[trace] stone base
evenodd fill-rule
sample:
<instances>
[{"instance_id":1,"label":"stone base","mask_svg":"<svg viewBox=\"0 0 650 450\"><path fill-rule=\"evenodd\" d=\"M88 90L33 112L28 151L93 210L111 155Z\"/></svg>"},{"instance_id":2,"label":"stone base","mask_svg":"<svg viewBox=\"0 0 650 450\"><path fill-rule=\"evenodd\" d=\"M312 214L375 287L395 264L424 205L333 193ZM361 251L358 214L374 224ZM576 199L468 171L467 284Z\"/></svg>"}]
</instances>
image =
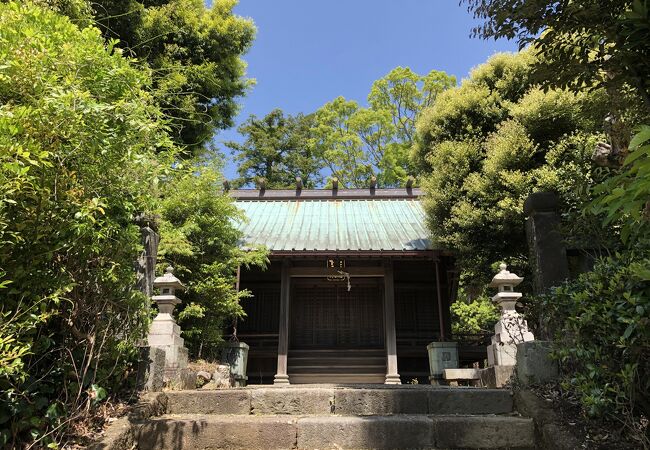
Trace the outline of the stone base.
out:
<instances>
[{"instance_id":1,"label":"stone base","mask_svg":"<svg viewBox=\"0 0 650 450\"><path fill-rule=\"evenodd\" d=\"M550 358L550 342L546 341L533 341L522 343L517 345L517 379L524 385L547 382L558 377L559 371L558 362Z\"/></svg>"},{"instance_id":2,"label":"stone base","mask_svg":"<svg viewBox=\"0 0 650 450\"><path fill-rule=\"evenodd\" d=\"M137 390L144 390L154 392L161 391L164 385L165 358L165 354L164 350L154 347L144 346L139 348L140 356L139 354L138 371L136 381L136 386Z\"/></svg>"},{"instance_id":3,"label":"stone base","mask_svg":"<svg viewBox=\"0 0 650 450\"><path fill-rule=\"evenodd\" d=\"M517 345L513 343L508 344L494 343L487 347L488 361L488 366L508 366L515 365L516 363Z\"/></svg>"},{"instance_id":4,"label":"stone base","mask_svg":"<svg viewBox=\"0 0 650 450\"><path fill-rule=\"evenodd\" d=\"M194 370L187 368L182 368L179 372L177 379L182 390L192 390L197 388L197 374Z\"/></svg>"},{"instance_id":5,"label":"stone base","mask_svg":"<svg viewBox=\"0 0 650 450\"><path fill-rule=\"evenodd\" d=\"M289 376L287 375L276 374L274 377L274 385L290 385Z\"/></svg>"},{"instance_id":6,"label":"stone base","mask_svg":"<svg viewBox=\"0 0 650 450\"><path fill-rule=\"evenodd\" d=\"M480 370L480 375L481 383L484 387L493 388L500 388L505 386L509 382L515 371L515 365L510 366L494 366L483 369Z\"/></svg>"},{"instance_id":7,"label":"stone base","mask_svg":"<svg viewBox=\"0 0 650 450\"><path fill-rule=\"evenodd\" d=\"M399 375L400 374L387 374L385 378L385 383L383 384L392 384L396 385L401 384L401 379Z\"/></svg>"}]
</instances>

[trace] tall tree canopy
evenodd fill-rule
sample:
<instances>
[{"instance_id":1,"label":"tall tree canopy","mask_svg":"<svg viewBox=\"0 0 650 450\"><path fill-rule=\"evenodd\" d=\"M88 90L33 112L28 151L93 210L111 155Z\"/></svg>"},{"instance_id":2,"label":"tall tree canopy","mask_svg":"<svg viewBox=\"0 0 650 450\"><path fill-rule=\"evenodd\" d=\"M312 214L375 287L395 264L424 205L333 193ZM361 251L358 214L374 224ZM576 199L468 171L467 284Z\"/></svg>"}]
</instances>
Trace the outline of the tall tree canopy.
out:
<instances>
[{"instance_id":1,"label":"tall tree canopy","mask_svg":"<svg viewBox=\"0 0 650 450\"><path fill-rule=\"evenodd\" d=\"M474 70L460 86L442 93L433 105L423 113L418 123L418 138L413 155L423 175L426 193L425 207L432 236L442 246L456 251L467 282L484 283L493 272L491 265L505 259L525 272L528 252L524 233L523 201L533 190L551 190L559 193L566 206L575 208L582 200L580 186L585 186L593 177L590 161L591 151L598 138L607 103L602 90L578 94L562 90L543 91L533 83L532 72L535 58L529 51L518 54L499 54Z\"/></svg>"},{"instance_id":2,"label":"tall tree canopy","mask_svg":"<svg viewBox=\"0 0 650 450\"><path fill-rule=\"evenodd\" d=\"M295 116L285 115L280 109L276 109L260 119L252 114L238 129L239 133L246 137L243 143L229 142L225 145L235 153L235 160L238 164L239 179L235 181L237 185L247 185L254 184L260 179L264 179L268 188L284 188L295 185L297 177L301 177L304 186L310 188L320 185L323 179L321 172L323 164L321 160L314 152L309 143L310 131L314 122L313 115L305 116L301 114Z\"/></svg>"},{"instance_id":3,"label":"tall tree canopy","mask_svg":"<svg viewBox=\"0 0 650 450\"><path fill-rule=\"evenodd\" d=\"M457 84L455 78L435 69L422 77L408 68L397 67L384 77L374 82L367 99L369 106L364 108L354 101L339 97L329 102L311 115L286 116L279 110L273 111L262 119L252 116L238 129L245 138L244 144L230 142L225 144L237 153L236 160L239 164L240 182L250 183L256 178L266 178L269 187L286 187L295 183L295 177L300 176L308 187L322 185L324 175L331 174L345 187L367 187L371 177L375 176L379 186L390 187L402 184L415 170L409 158L409 152L416 134L416 122L422 111L434 102L438 95Z\"/></svg>"},{"instance_id":4,"label":"tall tree canopy","mask_svg":"<svg viewBox=\"0 0 650 450\"><path fill-rule=\"evenodd\" d=\"M558 87L568 87L579 89L604 86L620 95L626 91L625 85L631 86L642 100L646 113L650 113L650 3L645 0L590 0L570 1L542 0L464 0L477 18L484 19L483 24L475 28L474 33L485 38L516 38L522 47L531 43L542 58L536 68L540 73L539 81Z\"/></svg>"},{"instance_id":5,"label":"tall tree canopy","mask_svg":"<svg viewBox=\"0 0 650 450\"><path fill-rule=\"evenodd\" d=\"M310 144L322 159L325 165L346 187L366 187L370 177L376 176L378 185L388 187L398 185L414 172L409 157L409 150L413 142L416 121L423 109L433 103L440 93L456 84L455 78L439 71L432 71L424 76L418 75L408 68L397 67L384 77L374 82L367 99L369 108L360 107L357 102L340 97L326 104L315 113L316 126L312 130Z\"/></svg>"},{"instance_id":6,"label":"tall tree canopy","mask_svg":"<svg viewBox=\"0 0 650 450\"><path fill-rule=\"evenodd\" d=\"M245 64L241 57L249 48L254 38L255 28L252 21L232 14L237 0L214 0L209 8L203 0L92 0L41 0L56 10L71 17L75 22L83 26L93 23L101 30L106 40L118 39L117 46L124 49L127 55L135 57L152 69L153 77L152 89L156 90L156 98L162 111L170 119L171 135L175 142L182 145L192 153L199 153L217 130L231 127L238 109L237 98L244 96L252 81L245 79Z\"/></svg>"}]
</instances>

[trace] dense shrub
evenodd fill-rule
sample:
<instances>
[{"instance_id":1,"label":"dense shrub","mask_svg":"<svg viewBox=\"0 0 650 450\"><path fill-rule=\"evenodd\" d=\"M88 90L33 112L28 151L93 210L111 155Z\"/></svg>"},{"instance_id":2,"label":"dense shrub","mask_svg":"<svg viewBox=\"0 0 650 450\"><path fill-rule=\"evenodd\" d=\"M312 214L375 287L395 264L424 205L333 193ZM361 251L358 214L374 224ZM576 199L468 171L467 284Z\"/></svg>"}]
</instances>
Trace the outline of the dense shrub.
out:
<instances>
[{"instance_id":1,"label":"dense shrub","mask_svg":"<svg viewBox=\"0 0 650 450\"><path fill-rule=\"evenodd\" d=\"M562 363L565 385L578 393L588 415L593 416L609 415L618 419L650 414L650 350L650 257L640 258L629 254L619 254L600 261L593 270L557 289L541 299L542 316L555 338L556 355Z\"/></svg>"},{"instance_id":2,"label":"dense shrub","mask_svg":"<svg viewBox=\"0 0 650 450\"><path fill-rule=\"evenodd\" d=\"M169 167L172 148L159 111L146 90L150 74L131 65L112 44L107 47L97 28L79 29L66 18L28 4L0 3L0 194L0 417L0 445L17 448L28 441L37 446L54 445L68 425L95 408L107 395L123 386L137 340L142 337L148 323L148 299L133 289L135 279L133 264L140 247L139 229L132 222L134 214L152 209L160 177Z\"/></svg>"},{"instance_id":3,"label":"dense shrub","mask_svg":"<svg viewBox=\"0 0 650 450\"><path fill-rule=\"evenodd\" d=\"M457 301L451 304L452 330L453 334L464 333L468 333L472 334L493 331L494 326L500 317L499 308L495 306L489 298L482 296L470 302Z\"/></svg>"}]
</instances>

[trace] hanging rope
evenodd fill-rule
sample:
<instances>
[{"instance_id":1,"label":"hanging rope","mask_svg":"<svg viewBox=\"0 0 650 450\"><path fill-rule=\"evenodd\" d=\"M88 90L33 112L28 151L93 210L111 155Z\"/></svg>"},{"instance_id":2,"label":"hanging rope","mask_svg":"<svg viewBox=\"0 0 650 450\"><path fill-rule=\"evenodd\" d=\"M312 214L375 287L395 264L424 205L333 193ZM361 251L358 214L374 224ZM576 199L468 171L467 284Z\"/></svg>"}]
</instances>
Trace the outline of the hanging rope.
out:
<instances>
[{"instance_id":1,"label":"hanging rope","mask_svg":"<svg viewBox=\"0 0 650 450\"><path fill-rule=\"evenodd\" d=\"M347 279L347 291L349 292L351 289L350 275L349 273L344 271L338 270L338 273Z\"/></svg>"}]
</instances>

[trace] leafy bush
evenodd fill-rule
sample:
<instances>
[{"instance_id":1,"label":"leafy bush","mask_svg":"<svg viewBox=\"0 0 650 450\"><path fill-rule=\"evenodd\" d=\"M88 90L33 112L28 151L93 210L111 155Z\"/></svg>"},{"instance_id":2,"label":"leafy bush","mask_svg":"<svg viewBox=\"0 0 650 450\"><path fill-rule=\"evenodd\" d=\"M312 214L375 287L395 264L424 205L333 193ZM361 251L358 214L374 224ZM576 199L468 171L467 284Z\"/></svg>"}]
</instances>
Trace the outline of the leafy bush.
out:
<instances>
[{"instance_id":1,"label":"leafy bush","mask_svg":"<svg viewBox=\"0 0 650 450\"><path fill-rule=\"evenodd\" d=\"M494 326L500 317L499 308L495 306L489 298L482 296L468 303L457 301L451 304L452 330L454 334L462 334L464 333L473 334L493 331Z\"/></svg>"},{"instance_id":2,"label":"leafy bush","mask_svg":"<svg viewBox=\"0 0 650 450\"><path fill-rule=\"evenodd\" d=\"M159 179L169 169L173 149L159 111L147 90L150 74L131 65L112 44L107 46L96 28L79 29L66 18L29 4L0 3L0 255L0 446L18 447L22 443L54 447L67 426L85 415L108 395L121 387L130 369L136 341L142 337L148 323L148 299L133 289L135 282L133 263L140 250L139 230L133 223L134 214L153 208Z\"/></svg>"},{"instance_id":3,"label":"leafy bush","mask_svg":"<svg viewBox=\"0 0 650 450\"><path fill-rule=\"evenodd\" d=\"M631 255L618 254L598 262L593 272L583 274L576 280L556 289L551 294L541 298L541 308L548 327L554 333L556 353L562 364L566 387L575 390L579 395L589 416L646 415L650 414L650 380L647 376L650 370L650 257L640 258Z\"/></svg>"},{"instance_id":4,"label":"leafy bush","mask_svg":"<svg viewBox=\"0 0 650 450\"><path fill-rule=\"evenodd\" d=\"M215 163L199 163L178 170L167 184L161 206L161 238L159 254L163 261L173 265L177 275L187 287L187 291L180 295L183 302L178 308L178 318L191 355L198 358L216 356L217 345L221 342L224 325L230 325L225 322L245 315L239 301L251 295L247 290L236 291L236 275L238 266L248 267L252 265L263 266L267 263L267 252L262 249L243 250L237 246L243 236L233 222L246 220L228 195L219 193L221 177ZM165 268L165 264L158 264L161 271Z\"/></svg>"}]
</instances>

